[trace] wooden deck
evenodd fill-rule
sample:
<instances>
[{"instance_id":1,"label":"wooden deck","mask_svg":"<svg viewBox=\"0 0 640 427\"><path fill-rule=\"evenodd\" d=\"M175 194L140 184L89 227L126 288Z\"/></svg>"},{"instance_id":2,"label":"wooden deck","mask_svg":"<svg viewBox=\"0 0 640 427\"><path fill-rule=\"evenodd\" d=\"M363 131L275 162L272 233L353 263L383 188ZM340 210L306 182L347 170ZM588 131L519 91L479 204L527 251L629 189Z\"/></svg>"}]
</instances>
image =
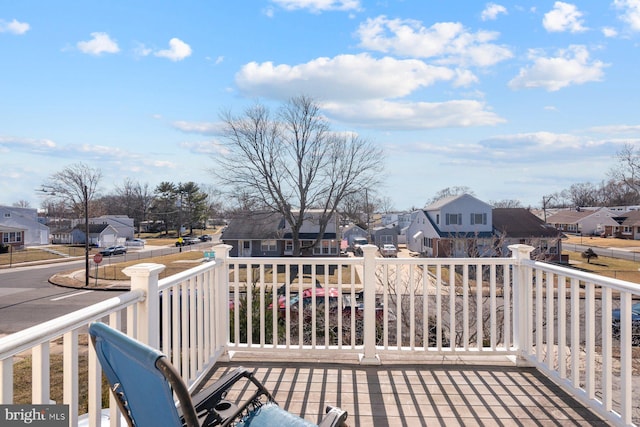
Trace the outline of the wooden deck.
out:
<instances>
[{"instance_id":1,"label":"wooden deck","mask_svg":"<svg viewBox=\"0 0 640 427\"><path fill-rule=\"evenodd\" d=\"M564 392L556 385L535 369L499 365L387 364L379 366L366 366L342 364L265 362L243 361L241 365L255 372L256 377L271 391L280 406L316 424L328 403L348 411L348 426L535 426L605 426L609 424ZM212 372L210 382L240 365L236 362L218 363ZM244 391L237 391L228 398L232 401Z\"/></svg>"}]
</instances>

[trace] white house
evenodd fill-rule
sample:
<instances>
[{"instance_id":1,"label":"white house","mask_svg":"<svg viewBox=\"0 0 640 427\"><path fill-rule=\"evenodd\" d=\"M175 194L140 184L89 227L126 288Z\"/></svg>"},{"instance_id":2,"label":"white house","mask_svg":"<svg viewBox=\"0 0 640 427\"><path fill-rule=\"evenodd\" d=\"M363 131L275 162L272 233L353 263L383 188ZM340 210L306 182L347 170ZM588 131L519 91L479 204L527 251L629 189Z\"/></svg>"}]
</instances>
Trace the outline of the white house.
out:
<instances>
[{"instance_id":1,"label":"white house","mask_svg":"<svg viewBox=\"0 0 640 427\"><path fill-rule=\"evenodd\" d=\"M413 219L406 231L407 247L410 251L418 252L426 256L441 257L455 257L476 256L492 249L492 206L468 194L443 198L437 201L414 214Z\"/></svg>"},{"instance_id":2,"label":"white house","mask_svg":"<svg viewBox=\"0 0 640 427\"><path fill-rule=\"evenodd\" d=\"M0 226L4 231L0 231L1 237L0 243L16 246L25 246L44 245L49 243L49 227L39 223L36 209L4 206L0 206Z\"/></svg>"},{"instance_id":3,"label":"white house","mask_svg":"<svg viewBox=\"0 0 640 427\"><path fill-rule=\"evenodd\" d=\"M585 235L599 235L603 233L612 234L616 231L619 224L614 218L620 216L620 213L612 211L606 208L599 208L594 210L577 208L576 210L560 210L555 214L547 217L547 223L552 225L560 231Z\"/></svg>"},{"instance_id":4,"label":"white house","mask_svg":"<svg viewBox=\"0 0 640 427\"><path fill-rule=\"evenodd\" d=\"M105 224L109 225L116 230L117 238L122 239L128 240L134 238L134 219L129 217L125 215L105 215L98 217L89 219L89 224Z\"/></svg>"}]
</instances>

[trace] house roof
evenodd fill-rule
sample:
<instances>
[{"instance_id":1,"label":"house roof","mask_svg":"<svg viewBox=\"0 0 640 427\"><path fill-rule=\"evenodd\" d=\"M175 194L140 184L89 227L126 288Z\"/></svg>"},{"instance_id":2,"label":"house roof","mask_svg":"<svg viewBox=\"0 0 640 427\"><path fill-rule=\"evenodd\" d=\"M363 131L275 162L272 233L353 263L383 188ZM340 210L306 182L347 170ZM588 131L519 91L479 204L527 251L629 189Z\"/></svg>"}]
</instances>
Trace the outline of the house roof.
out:
<instances>
[{"instance_id":1,"label":"house roof","mask_svg":"<svg viewBox=\"0 0 640 427\"><path fill-rule=\"evenodd\" d=\"M246 212L237 215L233 218L231 218L222 236L222 240L234 240L269 239L281 237L281 232L284 227L282 216L278 213L266 212Z\"/></svg>"},{"instance_id":2,"label":"house roof","mask_svg":"<svg viewBox=\"0 0 640 427\"><path fill-rule=\"evenodd\" d=\"M92 223L88 224L89 228L89 233L90 235L95 234L99 234L103 232L106 228L110 227L109 224L90 224ZM79 224L74 227L74 228L79 230L84 233L86 229L84 224Z\"/></svg>"},{"instance_id":3,"label":"house roof","mask_svg":"<svg viewBox=\"0 0 640 427\"><path fill-rule=\"evenodd\" d=\"M577 223L581 220L593 214L593 211L586 211L566 210L562 210L550 216L547 216L547 223L562 224L570 224Z\"/></svg>"},{"instance_id":4,"label":"house roof","mask_svg":"<svg viewBox=\"0 0 640 427\"><path fill-rule=\"evenodd\" d=\"M629 211L619 216L623 219L620 225L627 226L640 226L640 211Z\"/></svg>"},{"instance_id":5,"label":"house roof","mask_svg":"<svg viewBox=\"0 0 640 427\"><path fill-rule=\"evenodd\" d=\"M452 202L459 199L466 198L470 198L474 200L479 203L489 206L488 204L480 200L469 194L465 194L450 196L442 198L432 203L424 208L425 211L430 211L439 210L443 207Z\"/></svg>"},{"instance_id":6,"label":"house roof","mask_svg":"<svg viewBox=\"0 0 640 427\"><path fill-rule=\"evenodd\" d=\"M559 237L563 234L553 227L548 225L541 219L524 208L494 208L492 212L493 226L494 230L498 233L506 233L506 237Z\"/></svg>"}]
</instances>

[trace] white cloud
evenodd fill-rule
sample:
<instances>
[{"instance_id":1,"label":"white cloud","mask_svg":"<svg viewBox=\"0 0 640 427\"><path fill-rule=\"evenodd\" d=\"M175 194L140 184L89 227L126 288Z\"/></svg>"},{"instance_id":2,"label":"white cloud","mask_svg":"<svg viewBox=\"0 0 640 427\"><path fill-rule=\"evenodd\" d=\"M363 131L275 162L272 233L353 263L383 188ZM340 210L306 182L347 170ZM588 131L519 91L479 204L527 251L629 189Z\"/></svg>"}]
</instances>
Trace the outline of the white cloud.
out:
<instances>
[{"instance_id":1,"label":"white cloud","mask_svg":"<svg viewBox=\"0 0 640 427\"><path fill-rule=\"evenodd\" d=\"M360 10L361 5L359 0L273 0L274 3L287 10L292 10L307 9L315 13L334 10L339 11Z\"/></svg>"},{"instance_id":2,"label":"white cloud","mask_svg":"<svg viewBox=\"0 0 640 427\"><path fill-rule=\"evenodd\" d=\"M573 45L567 49L561 50L553 57L543 57L539 51L530 51L529 56L533 63L530 67L522 68L517 76L508 83L512 89L533 88L543 88L549 91L556 91L567 86L602 80L604 74L603 69L608 65L600 61L590 61L587 47L580 45Z\"/></svg>"},{"instance_id":3,"label":"white cloud","mask_svg":"<svg viewBox=\"0 0 640 427\"><path fill-rule=\"evenodd\" d=\"M180 144L180 147L186 149L195 154L213 155L216 154L225 154L229 151L221 144L217 141L213 140L211 141L189 142L184 142Z\"/></svg>"},{"instance_id":4,"label":"white cloud","mask_svg":"<svg viewBox=\"0 0 640 427\"><path fill-rule=\"evenodd\" d=\"M142 43L136 43L136 44L133 51L134 51L134 55L137 57L145 57L151 54L153 49L146 47L146 45Z\"/></svg>"},{"instance_id":5,"label":"white cloud","mask_svg":"<svg viewBox=\"0 0 640 427\"><path fill-rule=\"evenodd\" d=\"M585 31L588 29L583 26L582 14L575 5L568 3L556 1L553 9L544 15L543 21L543 25L546 30L550 32L562 32L569 31L573 33Z\"/></svg>"},{"instance_id":6,"label":"white cloud","mask_svg":"<svg viewBox=\"0 0 640 427\"><path fill-rule=\"evenodd\" d=\"M159 57L163 57L175 62L180 61L190 56L192 52L192 50L190 46L181 40L177 38L172 38L169 42L170 49L164 50L160 50L154 54Z\"/></svg>"},{"instance_id":7,"label":"white cloud","mask_svg":"<svg viewBox=\"0 0 640 427\"><path fill-rule=\"evenodd\" d=\"M30 25L27 23L20 22L15 19L14 18L11 22L7 22L3 20L0 20L0 33L9 33L19 35L25 34L30 28Z\"/></svg>"},{"instance_id":8,"label":"white cloud","mask_svg":"<svg viewBox=\"0 0 640 427\"><path fill-rule=\"evenodd\" d=\"M488 110L483 102L472 100L454 100L442 102L409 102L379 100L356 101L348 103L330 102L322 102L322 109L330 115L348 123L355 124L365 127L371 127L402 130L419 129L428 129L450 127L490 126L505 122L505 120L493 112Z\"/></svg>"},{"instance_id":9,"label":"white cloud","mask_svg":"<svg viewBox=\"0 0 640 427\"><path fill-rule=\"evenodd\" d=\"M499 14L507 14L507 9L503 6L498 4L492 3L488 3L484 9L481 14L481 19L484 21L497 19Z\"/></svg>"},{"instance_id":10,"label":"white cloud","mask_svg":"<svg viewBox=\"0 0 640 427\"><path fill-rule=\"evenodd\" d=\"M618 9L622 11L619 17L622 21L628 24L633 31L640 31L640 0L614 0L613 5Z\"/></svg>"},{"instance_id":11,"label":"white cloud","mask_svg":"<svg viewBox=\"0 0 640 427\"><path fill-rule=\"evenodd\" d=\"M602 30L602 34L606 37L608 38L615 37L619 34L618 33L616 29L612 27L603 27Z\"/></svg>"},{"instance_id":12,"label":"white cloud","mask_svg":"<svg viewBox=\"0 0 640 427\"><path fill-rule=\"evenodd\" d=\"M188 133L194 133L208 135L216 135L221 133L222 127L220 123L200 122L176 121L172 123L173 127L183 132Z\"/></svg>"},{"instance_id":13,"label":"white cloud","mask_svg":"<svg viewBox=\"0 0 640 427\"><path fill-rule=\"evenodd\" d=\"M454 100L442 102L418 102L401 99L422 88L441 82L449 82L455 86L465 85L477 81L474 74L466 70L453 70L446 67L434 66L415 59L402 60L386 57L378 59L366 54L353 55L341 55L334 58L321 58L299 65L275 65L271 62L246 64L236 75L236 85L248 97L263 97L283 100L304 93L317 99L327 113L347 122L391 128L412 128L419 129L456 126L493 125L504 120L488 109L484 103L470 100Z\"/></svg>"},{"instance_id":14,"label":"white cloud","mask_svg":"<svg viewBox=\"0 0 640 427\"><path fill-rule=\"evenodd\" d=\"M39 153L48 152L57 148L57 146L55 142L48 139L34 139L28 138L6 137L0 136L0 148L8 150L12 149L16 149L19 151L23 151L35 153Z\"/></svg>"},{"instance_id":15,"label":"white cloud","mask_svg":"<svg viewBox=\"0 0 640 427\"><path fill-rule=\"evenodd\" d=\"M116 41L111 39L107 33L99 32L91 33L92 39L88 41L81 41L77 43L77 48L82 52L87 54L99 56L103 53L118 53L120 50Z\"/></svg>"},{"instance_id":16,"label":"white cloud","mask_svg":"<svg viewBox=\"0 0 640 427\"><path fill-rule=\"evenodd\" d=\"M455 64L463 66L474 66L487 67L512 57L511 51L505 47L491 42L498 38L499 34L495 32L481 31L473 33L464 28L461 23L447 22L436 23L430 27L424 27L421 22L414 20L388 19L384 15L368 20L361 24L356 33L360 40L360 46L366 49L403 56L421 58L432 58L439 64Z\"/></svg>"},{"instance_id":17,"label":"white cloud","mask_svg":"<svg viewBox=\"0 0 640 427\"><path fill-rule=\"evenodd\" d=\"M417 89L429 86L439 81L450 81L456 77L456 73L448 68L430 65L415 59L400 60L389 57L377 59L367 54L341 55L332 58L318 58L307 63L292 66L283 64L275 65L271 62L260 63L253 62L246 64L236 75L236 83L243 92L251 96L268 96L280 99L286 99L301 93L307 93L320 99L367 99L406 96Z\"/></svg>"}]
</instances>

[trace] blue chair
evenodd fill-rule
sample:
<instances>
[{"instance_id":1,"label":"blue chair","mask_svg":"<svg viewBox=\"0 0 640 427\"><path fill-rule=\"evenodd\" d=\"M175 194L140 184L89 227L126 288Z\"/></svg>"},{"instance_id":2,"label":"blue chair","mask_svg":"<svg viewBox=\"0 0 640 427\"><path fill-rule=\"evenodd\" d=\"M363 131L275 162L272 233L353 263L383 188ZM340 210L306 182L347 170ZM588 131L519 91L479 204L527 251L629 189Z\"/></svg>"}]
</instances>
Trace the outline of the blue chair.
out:
<instances>
[{"instance_id":1,"label":"blue chair","mask_svg":"<svg viewBox=\"0 0 640 427\"><path fill-rule=\"evenodd\" d=\"M311 426L315 425L280 408L266 388L247 369L240 367L224 376L210 386L192 397L178 373L163 353L129 337L123 333L103 323L95 322L90 325L89 332L99 361L120 409L130 426L146 427L171 426L224 426L231 425L260 427L265 426ZM242 378L255 387L250 398L242 402L232 402L225 399L230 388ZM328 406L319 427L342 426L348 414L338 408ZM178 401L174 402L174 393Z\"/></svg>"}]
</instances>

